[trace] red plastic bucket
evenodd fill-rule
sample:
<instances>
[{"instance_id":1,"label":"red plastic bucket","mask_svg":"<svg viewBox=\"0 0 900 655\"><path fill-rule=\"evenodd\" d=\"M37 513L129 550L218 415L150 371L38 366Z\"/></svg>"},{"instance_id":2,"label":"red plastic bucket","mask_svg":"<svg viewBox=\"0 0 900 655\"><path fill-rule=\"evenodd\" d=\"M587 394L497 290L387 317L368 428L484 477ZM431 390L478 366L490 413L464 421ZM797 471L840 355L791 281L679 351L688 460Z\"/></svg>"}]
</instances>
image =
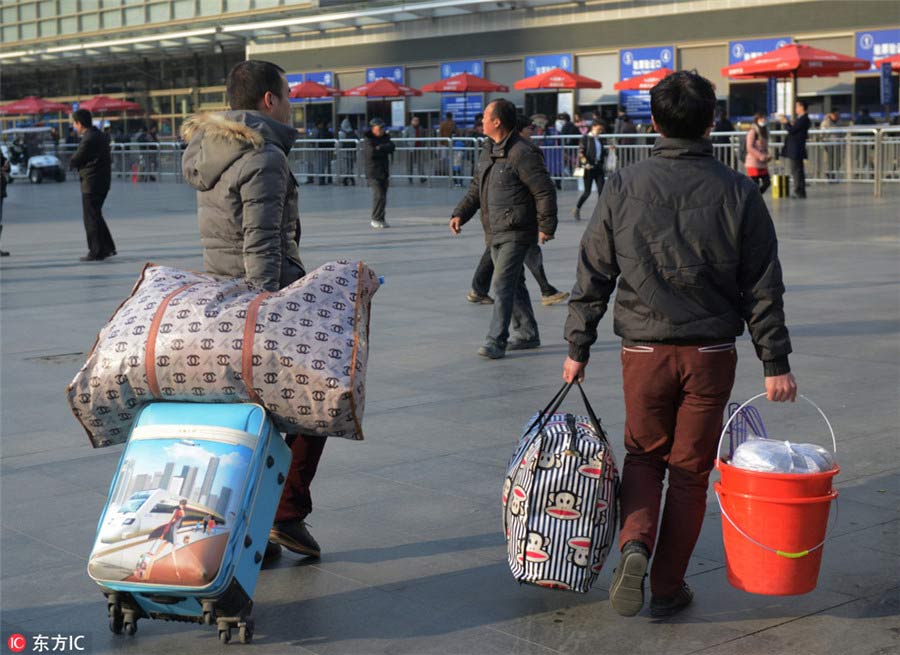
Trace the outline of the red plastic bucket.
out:
<instances>
[{"instance_id":1,"label":"red plastic bucket","mask_svg":"<svg viewBox=\"0 0 900 655\"><path fill-rule=\"evenodd\" d=\"M833 489L828 495L807 497L767 497L726 491L719 481L714 486L723 510L723 538L726 557L727 578L734 587L750 593L769 595L795 595L808 593L816 587L821 561L831 502L838 494Z\"/></svg>"},{"instance_id":2,"label":"red plastic bucket","mask_svg":"<svg viewBox=\"0 0 900 655\"><path fill-rule=\"evenodd\" d=\"M767 595L796 595L810 592L816 587L827 529L831 503L838 495L831 484L839 468L821 473L804 474L756 472L737 468L720 459L715 463L721 474L721 480L714 485L722 513L722 526L728 580L734 587L751 593ZM810 399L800 396L816 408L825 420L834 441L833 429L822 411ZM721 443L736 412L723 428ZM761 394L745 402L738 411L755 399L766 394Z\"/></svg>"},{"instance_id":3,"label":"red plastic bucket","mask_svg":"<svg viewBox=\"0 0 900 655\"><path fill-rule=\"evenodd\" d=\"M807 497L828 495L832 488L832 480L840 471L839 466L827 472L805 474L760 472L741 469L731 465L727 460L717 460L716 466L720 472L722 486L730 492L764 496L789 497Z\"/></svg>"}]
</instances>

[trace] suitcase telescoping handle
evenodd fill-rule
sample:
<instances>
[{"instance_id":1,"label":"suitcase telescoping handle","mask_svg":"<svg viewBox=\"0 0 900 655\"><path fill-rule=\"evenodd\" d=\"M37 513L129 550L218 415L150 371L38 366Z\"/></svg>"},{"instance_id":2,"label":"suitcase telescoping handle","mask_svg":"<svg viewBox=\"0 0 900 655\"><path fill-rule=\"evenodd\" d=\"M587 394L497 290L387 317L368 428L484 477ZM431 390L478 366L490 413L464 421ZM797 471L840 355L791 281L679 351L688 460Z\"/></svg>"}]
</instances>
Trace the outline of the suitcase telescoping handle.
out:
<instances>
[{"instance_id":1,"label":"suitcase telescoping handle","mask_svg":"<svg viewBox=\"0 0 900 655\"><path fill-rule=\"evenodd\" d=\"M587 411L593 427L597 433L606 441L607 437L581 385L577 380L570 383L564 383L547 405L538 415L534 421L526 430L523 436L531 433L535 426L539 426L536 433L540 434L546 426L550 419L557 411L566 397L573 385L577 385L585 407Z\"/></svg>"}]
</instances>

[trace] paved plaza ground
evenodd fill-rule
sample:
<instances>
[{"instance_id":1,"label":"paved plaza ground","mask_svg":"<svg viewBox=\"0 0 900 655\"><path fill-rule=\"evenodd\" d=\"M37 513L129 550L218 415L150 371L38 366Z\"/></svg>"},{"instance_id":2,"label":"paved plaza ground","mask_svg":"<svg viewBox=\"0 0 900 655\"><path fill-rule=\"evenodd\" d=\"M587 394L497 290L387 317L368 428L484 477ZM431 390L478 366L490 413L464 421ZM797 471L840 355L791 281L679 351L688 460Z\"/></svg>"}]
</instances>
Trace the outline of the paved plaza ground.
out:
<instances>
[{"instance_id":1,"label":"paved plaza ground","mask_svg":"<svg viewBox=\"0 0 900 655\"><path fill-rule=\"evenodd\" d=\"M387 281L374 299L364 443L330 440L316 479L311 530L324 548L320 562L286 555L262 572L255 600L256 634L253 646L228 645L254 653L395 654L667 653L839 655L900 653L900 478L898 397L900 338L900 188L887 188L884 199L872 199L871 187L812 186L807 201L769 200L780 238L789 325L795 351L791 361L802 392L819 403L832 420L838 438L840 514L828 540L817 590L801 597L760 597L735 590L726 580L719 510L711 491L703 531L688 572L696 603L672 621L652 621L646 608L637 618L623 619L609 606L607 590L618 557L612 554L591 593L579 595L517 585L508 572L500 523L500 489L508 457L523 424L558 389L566 346L561 337L567 308L535 306L544 346L492 362L477 357L492 309L466 303L465 292L484 243L477 219L455 240L445 226L461 190L402 183L391 189L388 201L391 229L377 232L368 227L369 192L364 188L301 186L302 254L308 269L335 258L363 258ZM86 634L92 653L220 653L214 628L141 620L136 637L116 637L108 631L104 598L86 573L87 558L121 447L94 450L66 406L64 391L106 320L129 291L146 261L200 270L194 194L186 185L114 183L105 211L120 254L109 262L78 263L86 251L77 183L13 184L4 207L2 246L13 254L0 262L2 536L0 542L2 633ZM587 374L586 388L609 432L620 464L624 454L618 342L605 317ZM585 224L571 220L576 191L561 195L559 237L543 250L550 281L567 290L574 281L576 248ZM772 436L826 442L826 432L809 408L762 405ZM744 400L763 389L762 369L746 336L740 340L735 400Z\"/></svg>"}]
</instances>

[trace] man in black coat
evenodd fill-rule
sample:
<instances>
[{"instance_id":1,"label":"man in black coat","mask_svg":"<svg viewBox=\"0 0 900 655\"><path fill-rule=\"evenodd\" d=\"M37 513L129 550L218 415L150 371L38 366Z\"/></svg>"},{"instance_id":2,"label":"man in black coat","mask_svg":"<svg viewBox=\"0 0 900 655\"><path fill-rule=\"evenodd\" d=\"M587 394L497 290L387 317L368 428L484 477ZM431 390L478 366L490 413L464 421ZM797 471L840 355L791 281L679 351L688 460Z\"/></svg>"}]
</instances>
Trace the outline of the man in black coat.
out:
<instances>
[{"instance_id":1,"label":"man in black coat","mask_svg":"<svg viewBox=\"0 0 900 655\"><path fill-rule=\"evenodd\" d=\"M85 109L78 109L72 114L74 128L81 137L80 145L70 160L70 166L78 170L81 178L83 217L88 245L88 254L80 258L81 261L99 261L116 254L115 245L102 214L102 207L111 186L111 153L109 137L93 126L91 112Z\"/></svg>"},{"instance_id":2,"label":"man in black coat","mask_svg":"<svg viewBox=\"0 0 900 655\"><path fill-rule=\"evenodd\" d=\"M797 99L795 107L796 118L792 124L786 117L782 117L781 121L788 134L782 150L782 156L787 160L788 172L791 177L794 190L794 197L804 199L806 198L804 160L807 156L806 145L811 122L807 114L807 101Z\"/></svg>"},{"instance_id":3,"label":"man in black coat","mask_svg":"<svg viewBox=\"0 0 900 655\"><path fill-rule=\"evenodd\" d=\"M504 358L507 349L516 350L537 348L540 344L539 334L524 279L524 261L533 245L552 240L557 226L557 209L555 188L539 148L518 135L516 108L511 102L499 98L485 108L483 124L486 139L468 192L453 212L449 226L454 235L459 234L462 226L480 209L482 222L490 245L494 268L495 301L492 322L484 345L477 354L490 359ZM510 321L518 334L516 339L508 342Z\"/></svg>"},{"instance_id":4,"label":"man in black coat","mask_svg":"<svg viewBox=\"0 0 900 655\"><path fill-rule=\"evenodd\" d=\"M575 220L581 220L581 208L590 197L592 186L596 184L598 197L601 194L605 179L605 166L607 151L601 139L601 134L605 131L603 123L598 119L592 124L590 132L582 136L579 145L579 164L583 169L584 173L583 178L584 190L578 200L573 212Z\"/></svg>"},{"instance_id":5,"label":"man in black coat","mask_svg":"<svg viewBox=\"0 0 900 655\"><path fill-rule=\"evenodd\" d=\"M620 614L633 617L644 605L644 579L650 557L651 616L667 617L689 605L694 595L683 579L706 513L708 479L714 463L723 413L733 386L737 356L734 340L748 328L762 366L769 401L794 401L798 390L787 359L791 348L783 307L784 288L774 225L755 183L716 159L708 136L717 99L712 83L696 74L682 71L666 77L650 91L653 123L660 135L650 158L614 173L607 182L580 246L576 283L570 298L565 334L570 349L562 373L567 382L583 379L599 323L615 290L614 330L622 339L622 373L625 408L625 457L621 481L619 546L623 554L610 586L610 604ZM665 508L661 511L663 481L668 475Z\"/></svg>"},{"instance_id":6,"label":"man in black coat","mask_svg":"<svg viewBox=\"0 0 900 655\"><path fill-rule=\"evenodd\" d=\"M373 207L370 225L375 229L381 229L389 227L385 220L386 195L389 186L390 168L390 157L396 148L387 132L383 119L373 118L370 122L370 129L364 135L364 150L367 176L373 191Z\"/></svg>"}]
</instances>

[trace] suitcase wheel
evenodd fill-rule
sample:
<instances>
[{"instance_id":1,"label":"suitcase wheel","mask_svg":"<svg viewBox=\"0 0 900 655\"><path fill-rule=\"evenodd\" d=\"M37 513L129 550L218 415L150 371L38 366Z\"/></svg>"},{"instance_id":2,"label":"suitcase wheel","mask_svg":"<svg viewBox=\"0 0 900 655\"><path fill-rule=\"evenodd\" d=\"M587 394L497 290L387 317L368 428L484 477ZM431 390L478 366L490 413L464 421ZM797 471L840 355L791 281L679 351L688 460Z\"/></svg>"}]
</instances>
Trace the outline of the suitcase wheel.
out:
<instances>
[{"instance_id":1,"label":"suitcase wheel","mask_svg":"<svg viewBox=\"0 0 900 655\"><path fill-rule=\"evenodd\" d=\"M242 644L247 644L251 642L253 635L254 621L249 618L239 624L239 639Z\"/></svg>"},{"instance_id":2,"label":"suitcase wheel","mask_svg":"<svg viewBox=\"0 0 900 655\"><path fill-rule=\"evenodd\" d=\"M221 643L226 644L230 643L231 637L231 628L221 629L218 632L218 636Z\"/></svg>"},{"instance_id":3,"label":"suitcase wheel","mask_svg":"<svg viewBox=\"0 0 900 655\"><path fill-rule=\"evenodd\" d=\"M137 624L136 620L133 619L124 621L124 630L125 634L129 636L133 636L137 631Z\"/></svg>"}]
</instances>

